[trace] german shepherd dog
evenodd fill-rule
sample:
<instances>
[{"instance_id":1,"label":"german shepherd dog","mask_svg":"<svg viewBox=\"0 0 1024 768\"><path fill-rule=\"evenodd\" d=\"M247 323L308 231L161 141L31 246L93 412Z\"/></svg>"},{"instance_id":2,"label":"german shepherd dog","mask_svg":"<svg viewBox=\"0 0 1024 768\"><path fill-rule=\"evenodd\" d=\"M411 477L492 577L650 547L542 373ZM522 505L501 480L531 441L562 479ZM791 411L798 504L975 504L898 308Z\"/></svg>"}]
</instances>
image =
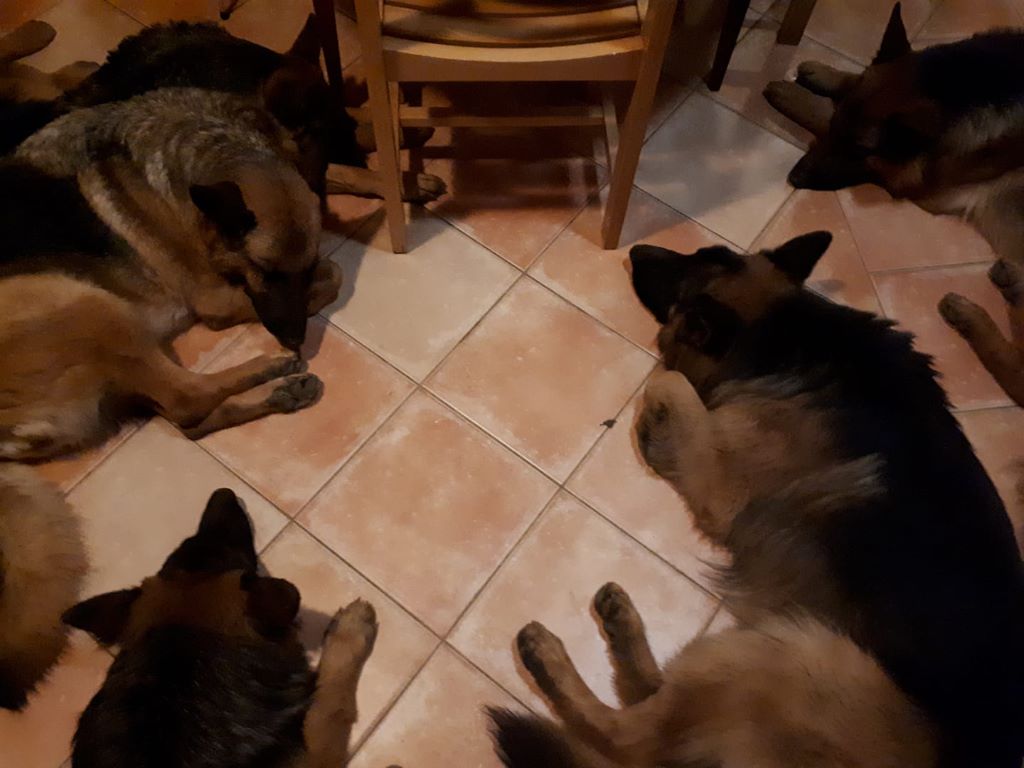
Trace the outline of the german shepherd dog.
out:
<instances>
[{"instance_id":1,"label":"german shepherd dog","mask_svg":"<svg viewBox=\"0 0 1024 768\"><path fill-rule=\"evenodd\" d=\"M878 183L896 198L908 198L930 212L958 216L970 222L991 245L998 257L988 276L1008 302L1013 341L1008 341L982 307L957 294L947 294L938 307L943 318L969 343L983 364L1013 400L1024 406L1024 77L1024 31L998 31L982 34L960 42L912 51L896 4L876 58L861 75L853 75L814 61L801 64L796 82L773 82L764 94L777 109L818 136L788 177L797 188L836 189L864 182Z\"/></svg>"},{"instance_id":2,"label":"german shepherd dog","mask_svg":"<svg viewBox=\"0 0 1024 768\"><path fill-rule=\"evenodd\" d=\"M654 768L658 766L720 766L724 768L815 766L822 768L934 768L937 744L927 719L887 676L878 663L847 638L809 619L774 619L755 628L731 629L692 641L660 670L650 649L639 614L622 588L610 583L597 592L593 605L608 643L616 690L623 709L610 708L597 698L578 674L559 639L538 623L529 624L518 634L517 647L526 668L551 702L566 730L540 718L491 709L490 714L498 754L508 768Z\"/></svg>"},{"instance_id":3,"label":"german shepherd dog","mask_svg":"<svg viewBox=\"0 0 1024 768\"><path fill-rule=\"evenodd\" d=\"M305 336L307 317L335 299L342 279L336 264L319 259L320 203L291 162L286 132L250 99L197 89L160 89L129 100L75 111L53 122L21 145L14 159L0 162L0 230L5 246L0 258L0 370L0 459L24 461L50 458L100 441L140 407L157 410L193 438L271 413L292 411L314 403L323 387L294 354L267 355L221 372L203 375L186 370L167 354L168 341L198 320L213 329L258 320L288 349L298 350Z\"/></svg>"},{"instance_id":4,"label":"german shepherd dog","mask_svg":"<svg viewBox=\"0 0 1024 768\"><path fill-rule=\"evenodd\" d=\"M1020 768L1024 744L1024 569L1004 505L953 416L927 356L914 350L911 335L896 331L890 321L828 301L802 286L832 239L826 231L798 237L778 248L749 255L714 246L686 256L653 246L635 246L630 253L636 295L662 325L657 342L667 369L649 382L635 431L643 458L685 498L701 532L733 555L731 565L718 574L729 608L746 624L756 625L766 618L801 612L844 634L877 659L898 686L931 718L941 739L942 766Z\"/></svg>"},{"instance_id":5,"label":"german shepherd dog","mask_svg":"<svg viewBox=\"0 0 1024 768\"><path fill-rule=\"evenodd\" d=\"M259 574L250 522L232 491L223 488L210 497L197 531L172 552L156 575L133 587L92 597L66 611L64 621L93 635L101 644L121 646L104 683L81 716L74 739L72 765L76 768L142 768L173 765L182 768L254 768L343 766L347 760L350 732L356 718L356 690L362 669L373 648L378 628L372 605L359 599L339 611L326 631L319 669L312 673L294 627L301 600L297 588L288 581Z\"/></svg>"},{"instance_id":6,"label":"german shepherd dog","mask_svg":"<svg viewBox=\"0 0 1024 768\"><path fill-rule=\"evenodd\" d=\"M152 90L168 87L190 87L254 98L291 136L297 168L315 192L380 197L383 193L379 175L365 168L365 151L374 149L372 137L357 133L357 125L340 104L334 103L320 67L320 47L314 16L310 15L289 50L282 54L235 36L215 24L176 22L151 26L123 40L98 69L59 97L36 95L22 84L20 97L0 93L0 154L9 152L41 127L74 109L125 100ZM445 192L443 180L429 174L407 173L404 178L405 199L412 202L429 202Z\"/></svg>"},{"instance_id":7,"label":"german shepherd dog","mask_svg":"<svg viewBox=\"0 0 1024 768\"><path fill-rule=\"evenodd\" d=\"M0 463L0 707L19 710L64 649L67 630L60 620L61 614L77 601L87 562L77 520L59 492L26 467Z\"/></svg>"}]
</instances>

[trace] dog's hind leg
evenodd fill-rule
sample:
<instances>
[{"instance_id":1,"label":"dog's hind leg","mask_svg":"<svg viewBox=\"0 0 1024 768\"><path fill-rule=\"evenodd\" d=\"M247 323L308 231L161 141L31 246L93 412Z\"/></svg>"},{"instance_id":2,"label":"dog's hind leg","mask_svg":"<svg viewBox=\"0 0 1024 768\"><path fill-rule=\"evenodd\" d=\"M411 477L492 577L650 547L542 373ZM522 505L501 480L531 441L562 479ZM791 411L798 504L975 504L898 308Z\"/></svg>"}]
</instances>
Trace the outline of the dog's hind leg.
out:
<instances>
[{"instance_id":1,"label":"dog's hind leg","mask_svg":"<svg viewBox=\"0 0 1024 768\"><path fill-rule=\"evenodd\" d=\"M331 164L328 168L326 177L327 194L347 194L361 197L382 198L384 193L381 176L375 171L336 164ZM445 182L432 174L404 172L402 198L405 202L424 203L435 200L448 191Z\"/></svg>"},{"instance_id":2,"label":"dog's hind leg","mask_svg":"<svg viewBox=\"0 0 1024 768\"><path fill-rule=\"evenodd\" d=\"M740 481L730 475L726 463L727 447L712 418L691 383L680 372L669 371L655 374L645 390L642 410L635 427L640 451L651 468L669 482L686 501L697 525L704 534L717 543L724 543L735 515L746 504L746 494Z\"/></svg>"},{"instance_id":3,"label":"dog's hind leg","mask_svg":"<svg viewBox=\"0 0 1024 768\"><path fill-rule=\"evenodd\" d=\"M347 763L351 731L357 717L356 693L362 670L373 649L378 629L376 617L373 606L362 600L357 600L337 613L325 633L325 640L317 675L317 687L304 721L304 737L307 751L303 762L304 768L339 768Z\"/></svg>"},{"instance_id":4,"label":"dog's hind leg","mask_svg":"<svg viewBox=\"0 0 1024 768\"><path fill-rule=\"evenodd\" d=\"M650 648L642 620L627 593L615 583L608 583L599 590L594 599L594 608L602 623L602 627L606 636L614 669L614 684L622 706L631 706L651 696L659 690L663 681L662 674Z\"/></svg>"},{"instance_id":5,"label":"dog's hind leg","mask_svg":"<svg viewBox=\"0 0 1024 768\"><path fill-rule=\"evenodd\" d=\"M959 294L949 293L939 303L939 311L944 320L967 341L983 365L1014 402L1024 407L1024 350L1008 341L988 313L980 306ZM1016 309L1018 319L1022 312ZM1011 317L1015 309L1011 308Z\"/></svg>"},{"instance_id":6,"label":"dog's hind leg","mask_svg":"<svg viewBox=\"0 0 1024 768\"><path fill-rule=\"evenodd\" d=\"M213 432L259 419L272 414L290 413L309 407L318 401L323 391L323 385L319 378L312 374L303 373L273 380L240 394L227 398L199 423L181 430L189 439L199 439Z\"/></svg>"}]
</instances>

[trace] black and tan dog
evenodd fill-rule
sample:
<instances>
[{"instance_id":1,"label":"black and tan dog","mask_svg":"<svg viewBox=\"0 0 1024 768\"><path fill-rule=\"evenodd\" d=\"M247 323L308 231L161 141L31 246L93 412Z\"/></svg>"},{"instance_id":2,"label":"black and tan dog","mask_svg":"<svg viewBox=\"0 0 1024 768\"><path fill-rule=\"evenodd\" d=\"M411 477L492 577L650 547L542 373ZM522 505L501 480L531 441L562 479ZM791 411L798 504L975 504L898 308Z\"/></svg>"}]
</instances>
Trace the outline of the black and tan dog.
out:
<instances>
[{"instance_id":1,"label":"black and tan dog","mask_svg":"<svg viewBox=\"0 0 1024 768\"><path fill-rule=\"evenodd\" d=\"M160 89L129 100L74 111L46 126L20 146L15 158L0 162L0 308L0 460L44 460L100 441L140 408L157 411L194 437L275 412L289 412L315 403L323 386L292 353L261 357L221 372L200 375L181 366L166 352L169 341L197 321L216 329L258 319L286 347L296 351L304 340L307 318L334 299L342 280L338 267L319 258L320 204L291 161L287 133L249 99L197 89Z\"/></svg>"},{"instance_id":2,"label":"black and tan dog","mask_svg":"<svg viewBox=\"0 0 1024 768\"><path fill-rule=\"evenodd\" d=\"M732 610L747 624L797 610L845 633L880 662L891 677L931 717L939 731L944 766L1019 768L1024 742L1024 568L1004 506L951 412L927 356L913 350L912 338L877 316L836 305L802 286L831 240L827 232L803 235L774 250L744 256L724 247L705 248L687 256L647 245L631 250L633 284L640 299L662 325L658 339L666 369L648 385L637 427L638 442L646 461L684 496L700 530L734 557L719 579Z\"/></svg>"},{"instance_id":3,"label":"black and tan dog","mask_svg":"<svg viewBox=\"0 0 1024 768\"><path fill-rule=\"evenodd\" d=\"M27 698L59 656L64 647L67 630L60 620L61 614L78 600L81 582L86 572L87 562L77 520L59 492L44 482L30 469L10 463L0 463L0 708L19 709L26 704Z\"/></svg>"},{"instance_id":4,"label":"black and tan dog","mask_svg":"<svg viewBox=\"0 0 1024 768\"><path fill-rule=\"evenodd\" d=\"M773 82L766 89L766 97L778 110L816 134L816 140L788 177L797 188L836 189L864 182L878 183L897 198L908 198L930 212L958 216L970 222L991 245L999 258L988 274L1009 305L1012 340L1007 340L983 308L958 294L948 294L938 307L944 319L969 342L981 361L1015 402L1024 406L1024 77L1024 31L988 32L960 42L912 51L896 4L874 63L858 76L813 61L801 64L796 82Z\"/></svg>"},{"instance_id":5,"label":"black and tan dog","mask_svg":"<svg viewBox=\"0 0 1024 768\"><path fill-rule=\"evenodd\" d=\"M183 542L167 559L157 574L134 587L92 597L67 611L65 622L90 633L103 644L117 644L120 649L102 687L82 714L74 740L72 764L76 768L142 768L173 765L179 768L330 768L347 762L350 732L356 718L356 691L362 669L373 648L378 628L372 605L359 599L338 612L326 632L319 668L314 675L294 629L301 595L291 582L259 574L251 525L233 492L223 488L211 496L196 534Z\"/></svg>"},{"instance_id":6,"label":"black and tan dog","mask_svg":"<svg viewBox=\"0 0 1024 768\"><path fill-rule=\"evenodd\" d=\"M320 48L314 16L310 16L289 49L283 54L235 36L215 24L176 22L151 26L123 40L101 66L61 95L31 87L42 77L38 74L18 78L19 89L6 94L0 90L0 155L11 150L49 122L75 109L124 100L159 88L188 87L252 98L286 129L295 146L294 161L313 190L322 195L326 193L381 197L382 188L379 175L365 168L365 151L374 149L372 135L362 131L340 105L334 103L320 67ZM429 174L405 174L405 198L412 202L428 202L445 192L443 180ZM41 42L41 30L30 28L22 37ZM85 65L74 65L77 74Z\"/></svg>"},{"instance_id":7,"label":"black and tan dog","mask_svg":"<svg viewBox=\"0 0 1024 768\"><path fill-rule=\"evenodd\" d=\"M535 717L499 710L490 711L498 754L509 768L654 768L658 766L700 766L784 768L935 768L937 743L926 718L872 658L847 638L809 619L778 618L753 628L732 629L693 640L660 669L651 652L640 617L624 590L609 583L594 598L594 608L608 643L616 689L623 709L611 708L599 700L581 678L559 640L540 624L532 623L519 632L517 646L523 662L556 711L565 729Z\"/></svg>"}]
</instances>

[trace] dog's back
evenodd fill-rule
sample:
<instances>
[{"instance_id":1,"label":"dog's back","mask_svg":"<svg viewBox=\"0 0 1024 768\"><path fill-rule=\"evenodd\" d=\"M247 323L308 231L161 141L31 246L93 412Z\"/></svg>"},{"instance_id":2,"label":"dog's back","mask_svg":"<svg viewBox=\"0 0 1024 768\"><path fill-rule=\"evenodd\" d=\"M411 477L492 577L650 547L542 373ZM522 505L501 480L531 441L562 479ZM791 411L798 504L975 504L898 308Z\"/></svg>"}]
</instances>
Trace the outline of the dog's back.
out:
<instances>
[{"instance_id":1,"label":"dog's back","mask_svg":"<svg viewBox=\"0 0 1024 768\"><path fill-rule=\"evenodd\" d=\"M728 356L720 375L724 388L780 376L792 378L796 389L811 395L812 409L825 413L840 460L877 459L877 493L821 515L806 514L823 491L812 487L755 501L737 516L728 543L737 558L726 580L741 592L764 595L771 580L799 601L818 592L813 573L796 574L810 555L824 565L820 575L833 583L840 598L813 607L877 655L894 679L930 712L953 738L954 764L1019 765L1024 731L1024 572L1008 517L995 489L951 413L927 357L913 350L910 336L893 330L888 322L803 292L777 305L748 332ZM804 589L793 588L805 578Z\"/></svg>"},{"instance_id":2,"label":"dog's back","mask_svg":"<svg viewBox=\"0 0 1024 768\"><path fill-rule=\"evenodd\" d=\"M302 750L302 721L313 691L314 679L301 646L225 637L208 630L182 626L165 626L151 630L144 639L118 654L102 687L81 716L73 750L73 765L77 768L138 768L142 766L174 766L178 768L222 768L238 766L269 768L284 764Z\"/></svg>"}]
</instances>

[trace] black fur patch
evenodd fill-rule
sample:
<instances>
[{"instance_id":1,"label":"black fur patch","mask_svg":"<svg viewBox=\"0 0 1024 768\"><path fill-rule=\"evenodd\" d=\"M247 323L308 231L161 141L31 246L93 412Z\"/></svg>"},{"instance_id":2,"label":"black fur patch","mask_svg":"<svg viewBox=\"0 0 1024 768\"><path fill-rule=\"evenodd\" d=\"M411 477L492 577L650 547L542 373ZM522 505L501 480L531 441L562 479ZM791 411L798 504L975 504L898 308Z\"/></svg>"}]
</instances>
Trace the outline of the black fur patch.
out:
<instances>
[{"instance_id":1,"label":"black fur patch","mask_svg":"<svg viewBox=\"0 0 1024 768\"><path fill-rule=\"evenodd\" d=\"M1024 102L1024 78L1020 77L1024 69L1024 32L1007 30L980 34L966 40L925 49L918 54L918 84L922 94L938 103L951 115L962 115L974 109L986 107L1005 107Z\"/></svg>"},{"instance_id":2,"label":"black fur patch","mask_svg":"<svg viewBox=\"0 0 1024 768\"><path fill-rule=\"evenodd\" d=\"M209 632L182 627L155 628L135 646L121 652L111 667L105 683L82 714L74 740L73 765L78 768L272 768L285 765L303 748L302 721L315 685L301 646L227 639Z\"/></svg>"},{"instance_id":3,"label":"black fur patch","mask_svg":"<svg viewBox=\"0 0 1024 768\"><path fill-rule=\"evenodd\" d=\"M486 712L491 722L490 729L498 757L507 768L572 768L577 765L565 736L554 723L532 715L516 713L507 709L487 707Z\"/></svg>"},{"instance_id":4,"label":"black fur patch","mask_svg":"<svg viewBox=\"0 0 1024 768\"><path fill-rule=\"evenodd\" d=\"M827 563L843 603L855 607L855 617L833 617L882 662L893 678L925 708L951 737L945 751L955 765L1019 767L1024 743L1024 570L1009 520L996 490L951 412L928 357L914 350L911 335L894 330L890 321L835 304L806 291L783 301L743 333L723 362L718 381L781 376L812 397L813 407L826 412L843 459L880 458L884 493L805 527L786 522L786 511L759 508L758 515L775 514L796 547ZM742 519L733 529L742 537Z\"/></svg>"}]
</instances>

